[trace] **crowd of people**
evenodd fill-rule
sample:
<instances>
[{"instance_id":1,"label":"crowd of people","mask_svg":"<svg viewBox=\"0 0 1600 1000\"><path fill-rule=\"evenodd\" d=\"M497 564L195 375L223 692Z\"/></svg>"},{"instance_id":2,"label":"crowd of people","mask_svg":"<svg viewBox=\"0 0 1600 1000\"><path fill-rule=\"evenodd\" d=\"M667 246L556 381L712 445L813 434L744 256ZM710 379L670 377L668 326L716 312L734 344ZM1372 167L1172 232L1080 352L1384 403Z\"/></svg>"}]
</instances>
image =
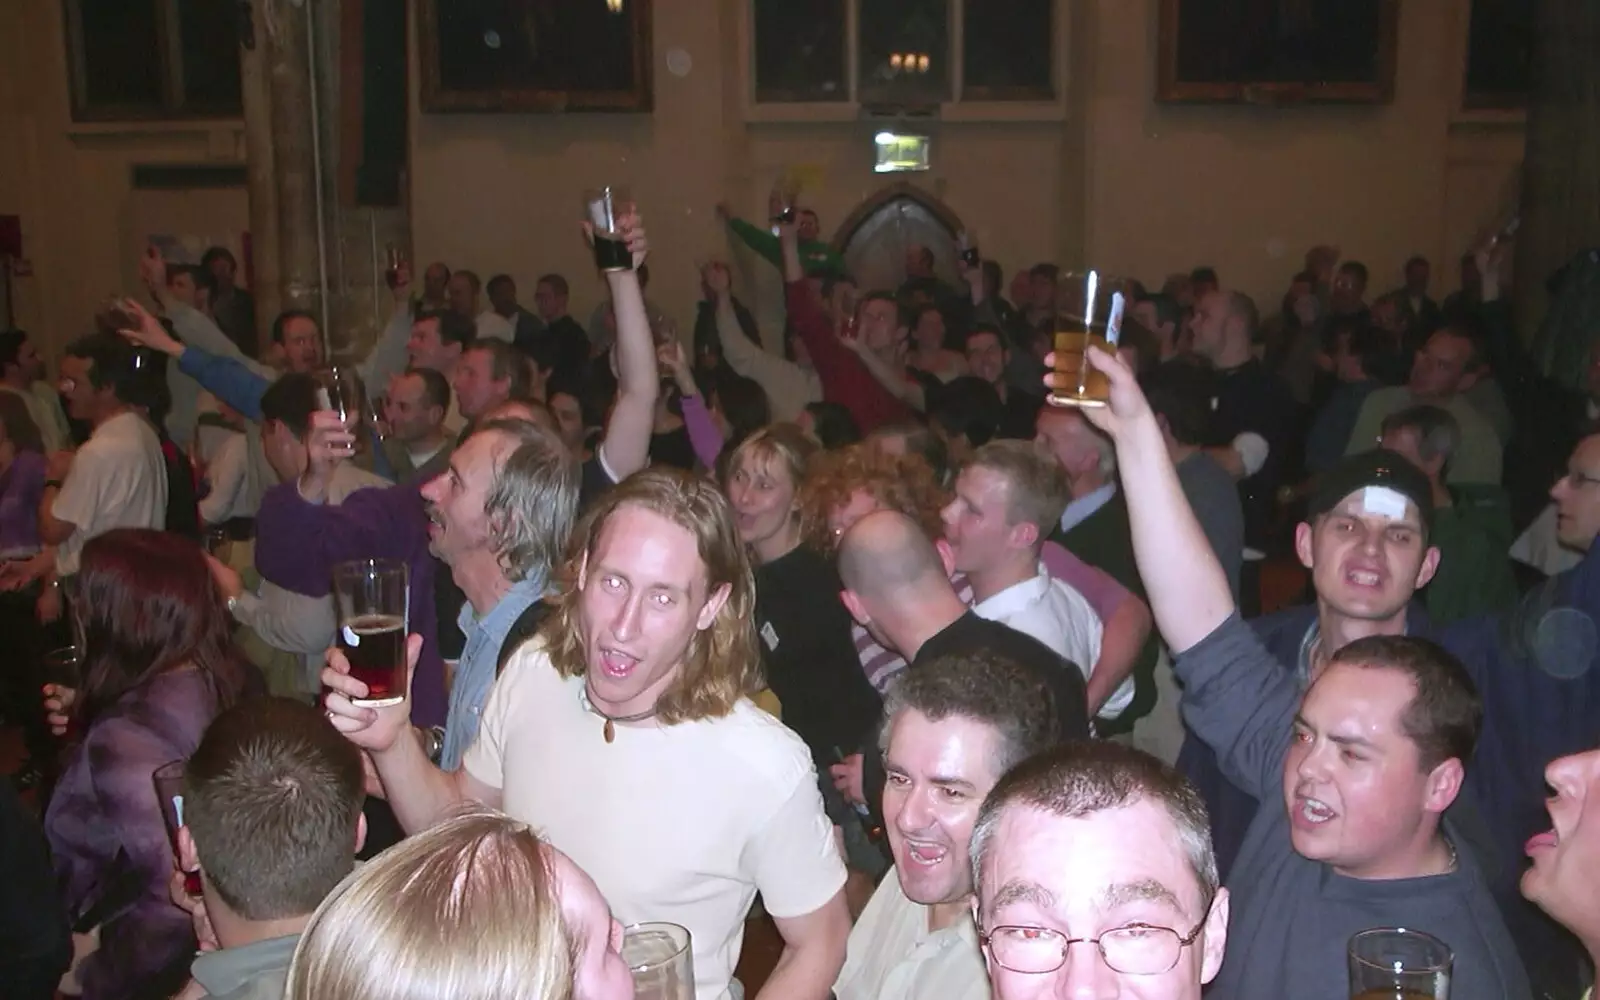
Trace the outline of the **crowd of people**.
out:
<instances>
[{"instance_id":1,"label":"crowd of people","mask_svg":"<svg viewBox=\"0 0 1600 1000\"><path fill-rule=\"evenodd\" d=\"M1410 261L1401 288L1367 302L1367 268L1318 246L1272 318L1205 266L1149 289L1119 278L1131 306L1115 351L1088 351L1110 388L1104 406L1050 406L1057 321L1081 278L1044 263L1005 278L995 261L963 259L949 284L926 247L910 247L901 288L858 290L811 213L772 202L766 227L722 213L735 237L782 273L784 328L761 329L720 261L706 264L692 339L644 297L651 249L637 213L620 222L633 267L602 272L608 298L584 326L569 316L565 278L544 275L527 311L510 276L397 265L391 316L367 356L339 369L366 393L341 411L315 316L291 310L272 321L264 360L249 357L255 322L226 250L194 268L141 259L148 299L120 299L59 356L54 384L27 334L0 333L0 606L7 718L23 730L30 761L13 783L45 805L41 825L11 787L0 789L0 981L18 998L500 998L620 1000L633 994L623 926L664 921L688 929L697 1000L743 997L737 973L748 918L769 916L782 946L760 996L849 1000L1115 995L1345 998L1347 942L1371 927L1406 927L1447 943L1454 1000L1580 997L1600 946L1600 674L1593 669L1600 609L1600 439L1587 398L1544 420L1559 389L1532 369L1510 330L1496 245L1463 259L1463 289L1436 305L1427 261ZM406 696L376 707L340 647L335 567L383 559L407 568ZM1309 578L1304 602L1261 616L1263 564L1295 559ZM1551 532L1565 560L1517 568L1510 554L1520 530ZM183 762L173 823L151 775Z\"/></svg>"}]
</instances>

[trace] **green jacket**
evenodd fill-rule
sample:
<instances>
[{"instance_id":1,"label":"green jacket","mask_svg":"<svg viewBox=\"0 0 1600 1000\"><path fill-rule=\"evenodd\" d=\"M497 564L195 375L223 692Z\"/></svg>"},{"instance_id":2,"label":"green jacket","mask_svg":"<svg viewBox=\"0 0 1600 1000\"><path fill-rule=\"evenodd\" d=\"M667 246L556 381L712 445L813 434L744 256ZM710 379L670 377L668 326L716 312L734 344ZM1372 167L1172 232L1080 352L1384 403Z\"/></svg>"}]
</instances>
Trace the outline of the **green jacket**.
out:
<instances>
[{"instance_id":1,"label":"green jacket","mask_svg":"<svg viewBox=\"0 0 1600 1000\"><path fill-rule=\"evenodd\" d=\"M730 218L728 224L730 229L751 249L777 267L782 268L781 244L779 238L768 229L764 229L742 219ZM799 248L803 268L808 276L838 275L846 273L843 260L826 242L813 240L801 244Z\"/></svg>"},{"instance_id":2,"label":"green jacket","mask_svg":"<svg viewBox=\"0 0 1600 1000\"><path fill-rule=\"evenodd\" d=\"M1437 573L1423 591L1423 602L1436 626L1464 618L1501 611L1515 603L1518 592L1508 553L1514 537L1507 494L1498 485L1464 484L1451 487L1452 505L1435 509L1429 541L1441 551Z\"/></svg>"}]
</instances>

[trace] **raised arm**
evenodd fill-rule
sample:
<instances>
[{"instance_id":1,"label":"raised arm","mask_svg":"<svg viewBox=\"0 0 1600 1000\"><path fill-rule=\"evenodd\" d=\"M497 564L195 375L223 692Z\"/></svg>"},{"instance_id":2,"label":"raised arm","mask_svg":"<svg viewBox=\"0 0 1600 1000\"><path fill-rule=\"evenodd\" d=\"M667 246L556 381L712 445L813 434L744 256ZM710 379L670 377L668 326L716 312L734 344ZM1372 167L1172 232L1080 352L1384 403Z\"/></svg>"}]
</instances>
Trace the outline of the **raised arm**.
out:
<instances>
[{"instance_id":1,"label":"raised arm","mask_svg":"<svg viewBox=\"0 0 1600 1000\"><path fill-rule=\"evenodd\" d=\"M634 215L621 220L621 227L633 256L635 269L607 273L616 324L616 362L618 374L618 394L599 449L600 466L617 482L647 465L659 386L652 332L636 268L644 262L648 251L645 232L638 216Z\"/></svg>"},{"instance_id":2,"label":"raised arm","mask_svg":"<svg viewBox=\"0 0 1600 1000\"><path fill-rule=\"evenodd\" d=\"M1228 580L1186 500L1157 423L1130 369L1117 357L1092 349L1089 361L1106 373L1111 385L1110 406L1080 411L1114 441L1129 516L1135 557L1158 628L1178 657L1174 669L1185 686L1182 711L1191 729L1216 751L1225 770L1244 790L1259 797L1276 780L1299 696L1294 680L1270 656L1237 614Z\"/></svg>"},{"instance_id":3,"label":"raised arm","mask_svg":"<svg viewBox=\"0 0 1600 1000\"><path fill-rule=\"evenodd\" d=\"M358 373L373 394L381 392L392 376L404 371L408 361L408 343L413 320L410 295L411 279L409 264L401 264L397 270L395 284L392 292L394 305L389 321L366 359L358 365Z\"/></svg>"},{"instance_id":4,"label":"raised arm","mask_svg":"<svg viewBox=\"0 0 1600 1000\"><path fill-rule=\"evenodd\" d=\"M657 348L658 362L670 372L681 394L682 418L697 460L708 470L714 470L725 443L724 437L708 410L691 371L681 342L673 339Z\"/></svg>"},{"instance_id":5,"label":"raised arm","mask_svg":"<svg viewBox=\"0 0 1600 1000\"><path fill-rule=\"evenodd\" d=\"M728 226L731 232L753 251L776 266L782 266L780 247L778 239L769 231L756 226L747 221L732 215L726 203L720 203L716 208L717 214Z\"/></svg>"},{"instance_id":6,"label":"raised arm","mask_svg":"<svg viewBox=\"0 0 1600 1000\"><path fill-rule=\"evenodd\" d=\"M852 334L840 335L839 339L862 363L865 368L885 391L920 412L925 412L927 407L926 389L919 381L908 377L904 370L898 370L862 344L860 339Z\"/></svg>"}]
</instances>

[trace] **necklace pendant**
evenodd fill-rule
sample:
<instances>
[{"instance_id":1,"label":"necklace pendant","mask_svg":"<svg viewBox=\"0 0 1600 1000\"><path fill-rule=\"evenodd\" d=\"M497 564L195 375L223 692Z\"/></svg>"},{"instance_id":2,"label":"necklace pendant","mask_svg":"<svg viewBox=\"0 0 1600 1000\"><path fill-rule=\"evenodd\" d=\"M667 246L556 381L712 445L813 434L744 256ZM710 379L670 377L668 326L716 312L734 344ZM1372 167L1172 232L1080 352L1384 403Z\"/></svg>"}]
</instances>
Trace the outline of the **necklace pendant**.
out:
<instances>
[{"instance_id":1,"label":"necklace pendant","mask_svg":"<svg viewBox=\"0 0 1600 1000\"><path fill-rule=\"evenodd\" d=\"M603 729L603 736L606 743L610 744L614 742L615 734L615 728L612 720L608 718L605 722Z\"/></svg>"}]
</instances>

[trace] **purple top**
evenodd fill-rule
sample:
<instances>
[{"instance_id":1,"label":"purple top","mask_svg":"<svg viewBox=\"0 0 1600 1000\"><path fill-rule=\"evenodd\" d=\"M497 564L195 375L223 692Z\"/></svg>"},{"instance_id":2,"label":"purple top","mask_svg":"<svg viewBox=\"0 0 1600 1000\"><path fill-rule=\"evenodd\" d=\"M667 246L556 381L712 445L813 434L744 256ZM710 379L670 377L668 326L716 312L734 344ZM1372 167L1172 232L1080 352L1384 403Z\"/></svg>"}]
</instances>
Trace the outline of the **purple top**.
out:
<instances>
[{"instance_id":1,"label":"purple top","mask_svg":"<svg viewBox=\"0 0 1600 1000\"><path fill-rule=\"evenodd\" d=\"M36 552L40 546L37 515L46 473L46 460L43 455L32 451L19 451L6 471L0 472L0 558L9 553Z\"/></svg>"},{"instance_id":2,"label":"purple top","mask_svg":"<svg viewBox=\"0 0 1600 1000\"><path fill-rule=\"evenodd\" d=\"M296 482L276 485L265 493L256 516L257 538L255 564L263 579L285 589L314 598L329 594L333 567L340 562L361 559L398 559L410 566L409 629L423 637L423 647L412 686L411 720L418 726L444 725L447 713L443 663L438 650L434 585L435 561L429 551L425 503L416 487L367 488L353 492L339 506L311 504L300 495Z\"/></svg>"},{"instance_id":3,"label":"purple top","mask_svg":"<svg viewBox=\"0 0 1600 1000\"><path fill-rule=\"evenodd\" d=\"M725 442L722 433L699 395L682 396L681 402L682 418L696 457L705 468L714 471Z\"/></svg>"},{"instance_id":4,"label":"purple top","mask_svg":"<svg viewBox=\"0 0 1600 1000\"><path fill-rule=\"evenodd\" d=\"M74 921L101 898L105 877L121 847L145 886L137 903L101 924L99 949L82 963L79 974L85 1000L119 1000L136 996L150 978L193 952L196 945L188 915L171 903L168 887L174 868L174 850L167 834L153 784L152 773L164 764L190 756L217 710L215 693L203 672L192 668L165 672L129 693L91 723L82 741L68 752L64 770L49 805L44 824L64 907Z\"/></svg>"}]
</instances>

